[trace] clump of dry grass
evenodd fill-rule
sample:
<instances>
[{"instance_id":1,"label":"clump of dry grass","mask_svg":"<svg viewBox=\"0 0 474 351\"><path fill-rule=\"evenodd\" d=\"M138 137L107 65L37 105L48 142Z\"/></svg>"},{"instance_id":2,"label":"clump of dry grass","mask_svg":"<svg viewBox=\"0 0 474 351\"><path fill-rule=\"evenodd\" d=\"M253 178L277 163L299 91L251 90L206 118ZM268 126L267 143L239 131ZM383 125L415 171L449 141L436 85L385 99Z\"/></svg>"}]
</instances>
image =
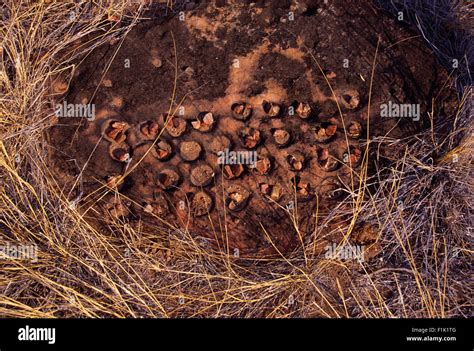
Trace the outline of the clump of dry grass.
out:
<instances>
[{"instance_id":1,"label":"clump of dry grass","mask_svg":"<svg viewBox=\"0 0 474 351\"><path fill-rule=\"evenodd\" d=\"M344 228L344 237L349 238L357 223L367 223L378 229L378 243L382 251L375 260L361 264L327 259L316 254L320 236L317 229L293 254L263 261L239 260L230 253L209 246L206 241L173 228L151 232L118 221L110 222L109 231L103 232L92 226L71 201L50 172L47 142L44 131L55 122L50 106L49 86L59 74L70 75L72 69L90 50L113 37L120 38L136 23L144 5L123 1L74 4L8 1L1 7L1 44L0 156L0 245L37 243L39 260L2 260L0 280L0 316L5 317L265 317L447 317L468 315L473 297L472 287L468 282L471 274L470 257L472 251L470 231L473 227L472 136L470 89L466 90L458 111L451 116L433 110L431 128L402 140L379 138L371 141L368 147L378 161L376 174L355 175L355 184L346 206L334 215L355 219L349 228ZM390 159L380 151L388 147L399 152L400 158ZM125 18L127 25L119 25L118 18ZM84 37L88 44L76 45Z\"/></svg>"}]
</instances>

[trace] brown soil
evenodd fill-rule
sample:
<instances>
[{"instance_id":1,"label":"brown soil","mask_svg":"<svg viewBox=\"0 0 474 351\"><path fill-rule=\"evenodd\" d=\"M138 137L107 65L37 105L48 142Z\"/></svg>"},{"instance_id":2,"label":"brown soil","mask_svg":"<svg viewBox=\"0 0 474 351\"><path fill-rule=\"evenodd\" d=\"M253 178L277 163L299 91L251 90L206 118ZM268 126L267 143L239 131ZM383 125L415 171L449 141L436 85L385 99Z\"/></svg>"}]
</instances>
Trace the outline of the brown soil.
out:
<instances>
[{"instance_id":1,"label":"brown soil","mask_svg":"<svg viewBox=\"0 0 474 351\"><path fill-rule=\"evenodd\" d=\"M260 256L293 250L299 241L294 222L298 223L302 237L315 230L316 212L321 216L345 199L358 173L366 139L386 135L397 138L424 128L424 120L417 123L407 119L380 119L380 104L390 101L421 104L422 116L429 108L432 97L437 95L447 76L421 42L398 24L385 17L366 1L333 0L327 5L320 1L299 2L281 1L215 6L200 5L186 12L182 22L178 13L165 19L145 21L134 28L122 43L114 42L96 49L77 69L71 88L64 98L69 103L95 103L97 119L63 118L50 131L53 169L71 199L82 189L91 223L102 226L111 215L135 225L163 226L162 219L197 236L208 237L228 246L227 250L239 249L241 255ZM270 170L259 171L246 166L243 173L234 178L225 177L216 153L228 147L237 152L255 148L258 156L270 160ZM129 127L124 131L132 162L126 163L123 153L112 159L110 154L115 142L102 138L104 126L110 119L127 122ZM191 171L207 164L215 175L209 185L195 186L191 180ZM159 127L160 140L171 145L172 154L159 161L152 149L156 123ZM238 102L252 106L252 114L245 120L238 120L232 108ZM214 126L200 129L190 122L202 121L206 112L213 112ZM241 135L244 127L260 132L260 139L252 145ZM117 188L104 187L109 177L127 174L126 180ZM373 83L370 113L368 107L373 62L379 36L380 41ZM275 143L275 130L289 131L290 141L282 144ZM267 103L278 104L282 110L269 117ZM125 198L118 207L113 189L119 190ZM201 180L207 177L202 167L194 173ZM95 201L94 211L89 208L91 198ZM297 199L297 205L293 211L290 204ZM288 16L290 10L294 15L293 22ZM335 101L341 106L342 118Z\"/></svg>"}]
</instances>

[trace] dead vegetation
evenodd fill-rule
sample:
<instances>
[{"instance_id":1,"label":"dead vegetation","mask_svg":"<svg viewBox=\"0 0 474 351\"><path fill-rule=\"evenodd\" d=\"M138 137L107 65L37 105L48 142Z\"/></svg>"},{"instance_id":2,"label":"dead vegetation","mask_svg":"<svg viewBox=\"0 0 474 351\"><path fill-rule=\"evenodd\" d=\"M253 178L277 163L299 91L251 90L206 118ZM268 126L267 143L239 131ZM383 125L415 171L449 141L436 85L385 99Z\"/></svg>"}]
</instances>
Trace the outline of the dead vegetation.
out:
<instances>
[{"instance_id":1,"label":"dead vegetation","mask_svg":"<svg viewBox=\"0 0 474 351\"><path fill-rule=\"evenodd\" d=\"M263 261L241 260L225 249L210 247L207 242L175 228L150 232L117 220L110 222L108 233L96 230L79 209L73 195L60 187L50 169L45 130L56 122L50 104L50 86L59 75L71 77L74 67L90 50L108 40L118 40L139 20L146 4L128 1L100 1L82 4L7 1L1 6L0 153L0 245L37 243L39 260L2 260L0 280L0 317L375 317L437 317L470 316L473 296L471 259L473 217L472 213L473 193L471 87L465 84L459 108L454 115L444 116L438 111L431 111L431 125L423 132L402 140L377 138L367 143L366 148L379 162L378 174L371 176L364 172L355 179L349 199L350 210L335 208L327 222L350 218L350 226L333 230L342 232L346 242L365 243L376 252L375 259L364 263L348 262L320 257L320 234L315 232L291 254ZM388 160L381 150L388 148L396 150L399 157ZM126 200L112 188L118 203ZM81 38L88 38L87 45L76 45ZM56 85L57 94L68 88Z\"/></svg>"}]
</instances>

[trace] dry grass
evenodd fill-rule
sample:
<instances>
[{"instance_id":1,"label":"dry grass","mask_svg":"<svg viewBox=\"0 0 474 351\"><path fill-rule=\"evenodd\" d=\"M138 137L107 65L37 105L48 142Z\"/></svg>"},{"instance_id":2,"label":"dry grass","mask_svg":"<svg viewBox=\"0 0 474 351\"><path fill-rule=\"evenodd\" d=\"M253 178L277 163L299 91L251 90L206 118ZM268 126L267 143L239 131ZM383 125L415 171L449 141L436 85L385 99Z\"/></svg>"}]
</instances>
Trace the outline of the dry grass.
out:
<instances>
[{"instance_id":1,"label":"dry grass","mask_svg":"<svg viewBox=\"0 0 474 351\"><path fill-rule=\"evenodd\" d=\"M49 86L57 75L70 75L74 67L90 50L113 37L120 38L134 25L144 7L136 2L115 1L113 8L108 1L98 1L85 5L45 2L10 1L1 6L0 137L0 245L37 243L39 260L2 260L0 279L0 317L282 317L437 317L468 316L472 307L473 288L468 281L471 275L473 179L472 157L473 153L470 88L466 89L460 108L454 116L445 116L433 110L431 128L400 141L379 137L366 146L381 167L375 175L355 174L349 205L335 212L327 221L348 218L352 219L350 227L343 228L346 239L358 223L368 223L379 229L380 259L360 264L327 259L315 254L320 238L319 231L312 234L293 254L261 262L236 260L231 254L207 246L204 242L171 228L151 233L116 221L109 224L112 235L99 231L88 223L86 216L73 204L50 172L45 130L55 122L50 106ZM381 151L385 148L395 149L400 157L390 160ZM78 39L88 38L87 45L77 46ZM119 26L113 19L125 19L127 25Z\"/></svg>"}]
</instances>

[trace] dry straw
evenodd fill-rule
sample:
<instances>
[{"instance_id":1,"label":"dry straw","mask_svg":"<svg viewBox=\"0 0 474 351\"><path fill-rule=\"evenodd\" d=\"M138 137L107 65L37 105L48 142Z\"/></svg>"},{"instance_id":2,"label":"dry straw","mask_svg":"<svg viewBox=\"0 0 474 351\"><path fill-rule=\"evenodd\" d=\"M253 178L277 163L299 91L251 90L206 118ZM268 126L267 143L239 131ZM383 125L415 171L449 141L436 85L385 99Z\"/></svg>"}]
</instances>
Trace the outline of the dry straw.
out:
<instances>
[{"instance_id":1,"label":"dry straw","mask_svg":"<svg viewBox=\"0 0 474 351\"><path fill-rule=\"evenodd\" d=\"M364 222L379 230L378 236L383 260L376 263L357 263L326 259L315 254L321 236L317 231L308 239L302 240L295 218L295 229L301 239L301 245L294 253L259 262L237 260L233 252L209 247L205 241L171 227L151 232L116 221L109 223L108 232L101 232L89 224L69 190L62 188L51 171L45 130L56 122L49 106L49 88L58 75L70 77L75 66L95 47L113 38L120 40L143 16L147 3L135 1L99 1L78 3L7 0L0 5L0 41L0 245L37 243L38 260L0 260L0 317L7 317L288 317L447 317L468 315L473 299L470 258L472 253L473 153L470 85L462 84L464 91L458 112L449 117L432 110L431 126L423 132L402 140L379 138L370 141L370 149L380 161L378 172L370 176L366 171L353 175L352 192L345 210L334 209L333 218L352 218L344 233L347 238L358 224ZM401 157L391 160L383 159L376 151L383 147L391 147ZM459 6L449 16L467 16ZM421 30L429 25L418 16ZM117 201L128 200L116 193ZM366 170L368 161L364 158L362 168ZM170 12L175 4L167 3Z\"/></svg>"}]
</instances>

